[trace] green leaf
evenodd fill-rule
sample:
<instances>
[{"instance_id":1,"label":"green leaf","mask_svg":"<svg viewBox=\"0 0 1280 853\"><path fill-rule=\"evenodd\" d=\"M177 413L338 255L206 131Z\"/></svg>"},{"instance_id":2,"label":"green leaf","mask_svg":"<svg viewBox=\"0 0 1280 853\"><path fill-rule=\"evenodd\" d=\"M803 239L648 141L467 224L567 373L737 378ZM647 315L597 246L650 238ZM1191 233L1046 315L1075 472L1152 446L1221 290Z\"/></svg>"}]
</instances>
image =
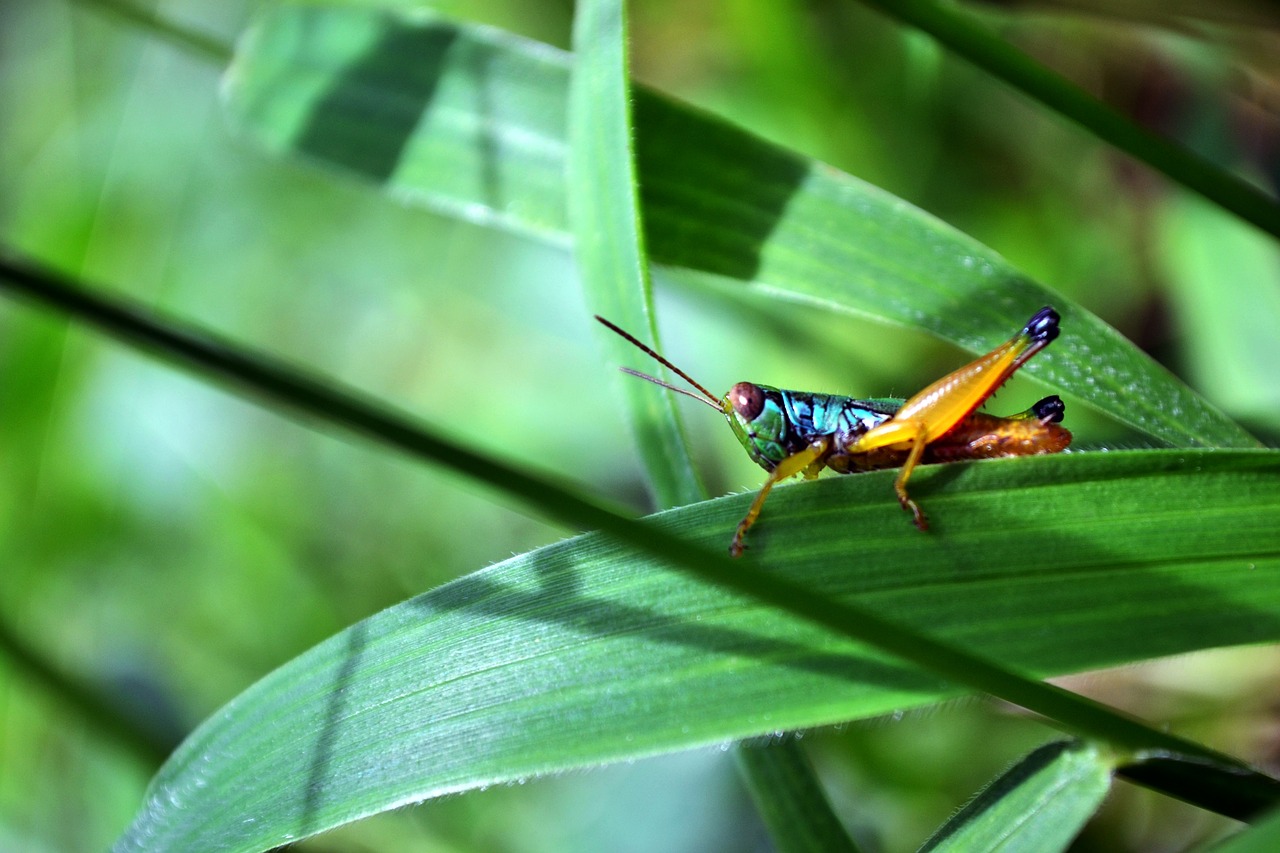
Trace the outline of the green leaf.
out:
<instances>
[{"instance_id":1,"label":"green leaf","mask_svg":"<svg viewBox=\"0 0 1280 853\"><path fill-rule=\"evenodd\" d=\"M411 801L534 775L878 714L958 694L959 688L753 601L668 571L597 534L585 535L499 564L385 611L346 630L269 675L203 724L161 770L120 849L259 850ZM1040 676L1216 646L1280 640L1280 543L1274 522L1280 507L1280 451L1132 451L926 467L913 483L936 525L932 535L916 533L891 494L892 471L777 488L751 541L753 560L770 573ZM654 524L708 546L723 547L751 496L738 495L660 514ZM848 548L850 529L860 531L859 548Z\"/></svg>"},{"instance_id":2,"label":"green leaf","mask_svg":"<svg viewBox=\"0 0 1280 853\"><path fill-rule=\"evenodd\" d=\"M995 253L914 207L848 175L763 142L728 124L640 89L634 93L635 142L649 254L677 281L712 277L822 307L923 329L979 353L1004 340L1040 305L1053 303L1063 315L1064 337L1024 369L1059 391L1074 393L1119 420L1174 446L1257 446L1250 436L1097 318L1016 271ZM307 157L367 180L399 199L566 245L570 242L564 185L569 57L554 49L487 29L387 11L271 6L242 41L226 80L227 107L237 126L272 151Z\"/></svg>"},{"instance_id":3,"label":"green leaf","mask_svg":"<svg viewBox=\"0 0 1280 853\"><path fill-rule=\"evenodd\" d=\"M987 851L1041 853L1065 850L1104 800L1110 788L1112 763L1092 745L1055 742L1037 749L995 781L951 819L921 848L921 852Z\"/></svg>"},{"instance_id":4,"label":"green leaf","mask_svg":"<svg viewBox=\"0 0 1280 853\"><path fill-rule=\"evenodd\" d=\"M576 7L574 38L580 59L570 87L568 186L576 258L586 297L592 311L657 343L657 330L652 311L651 287L634 173L630 104L622 9L617 3L585 2ZM696 473L672 393L660 393L630 378L621 384L638 447L660 505L667 507L692 503L708 497ZM612 364L636 361L635 347L609 332L605 351ZM644 369L653 371L653 365L645 362Z\"/></svg>"},{"instance_id":5,"label":"green leaf","mask_svg":"<svg viewBox=\"0 0 1280 853\"><path fill-rule=\"evenodd\" d=\"M750 562L737 563L681 536L625 518L551 481L445 439L429 429L352 391L300 372L263 353L250 351L171 318L161 318L127 299L102 297L49 273L0 257L0 287L49 307L64 310L140 348L152 349L182 365L239 386L244 390L376 440L401 451L448 467L535 504L544 515L605 530L614 541L638 549L702 582L712 581L725 590L775 607L834 634L887 651L897 658L1037 712L1067 729L1104 740L1143 762L1123 769L1131 778L1226 814L1246 818L1280 800L1280 782L1252 771L1233 759L1182 738L1157 731L1052 685L1044 684L994 660L909 628L869 607L831 597ZM846 535L846 554L850 527L831 532ZM1190 775L1184 764L1199 769Z\"/></svg>"},{"instance_id":6,"label":"green leaf","mask_svg":"<svg viewBox=\"0 0 1280 853\"><path fill-rule=\"evenodd\" d=\"M834 813L802 748L796 740L788 738L759 744L746 743L738 748L737 756L753 800L779 853L857 853L857 848Z\"/></svg>"}]
</instances>

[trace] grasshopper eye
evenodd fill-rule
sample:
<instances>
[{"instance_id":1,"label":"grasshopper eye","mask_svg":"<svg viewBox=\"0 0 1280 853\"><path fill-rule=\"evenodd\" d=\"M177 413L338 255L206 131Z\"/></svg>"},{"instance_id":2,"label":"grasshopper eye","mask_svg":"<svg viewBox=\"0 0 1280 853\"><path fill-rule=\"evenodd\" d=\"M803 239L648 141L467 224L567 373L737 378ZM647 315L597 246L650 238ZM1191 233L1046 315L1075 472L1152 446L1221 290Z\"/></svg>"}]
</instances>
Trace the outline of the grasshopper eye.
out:
<instances>
[{"instance_id":1,"label":"grasshopper eye","mask_svg":"<svg viewBox=\"0 0 1280 853\"><path fill-rule=\"evenodd\" d=\"M764 392L757 386L748 382L741 382L734 385L727 395L728 399L734 410L740 417L749 422L759 416L764 407Z\"/></svg>"}]
</instances>

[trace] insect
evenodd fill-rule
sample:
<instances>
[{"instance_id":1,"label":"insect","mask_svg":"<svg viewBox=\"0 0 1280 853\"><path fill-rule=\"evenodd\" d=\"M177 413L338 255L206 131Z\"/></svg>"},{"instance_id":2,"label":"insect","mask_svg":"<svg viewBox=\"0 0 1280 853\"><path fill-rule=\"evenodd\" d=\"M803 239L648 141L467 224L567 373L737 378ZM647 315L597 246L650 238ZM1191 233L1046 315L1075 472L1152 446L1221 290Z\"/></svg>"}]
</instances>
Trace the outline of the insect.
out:
<instances>
[{"instance_id":1,"label":"insect","mask_svg":"<svg viewBox=\"0 0 1280 853\"><path fill-rule=\"evenodd\" d=\"M842 474L900 467L893 487L903 509L910 512L917 529L928 530L927 517L907 492L907 483L917 464L1052 453L1064 450L1071 443L1071 432L1060 426L1066 407L1057 395L1043 398L1023 413L1000 417L976 411L1018 368L1058 336L1060 315L1048 305L1036 313L1016 335L987 354L940 379L908 399L894 398L857 399L845 396L788 390L739 381L720 399L651 348L601 316L595 319L683 378L698 394L629 368L620 368L626 373L693 398L720 411L751 458L770 473L735 533L728 550L735 558L743 553L745 535L758 517L768 493L777 482L799 473L812 480L825 467Z\"/></svg>"}]
</instances>

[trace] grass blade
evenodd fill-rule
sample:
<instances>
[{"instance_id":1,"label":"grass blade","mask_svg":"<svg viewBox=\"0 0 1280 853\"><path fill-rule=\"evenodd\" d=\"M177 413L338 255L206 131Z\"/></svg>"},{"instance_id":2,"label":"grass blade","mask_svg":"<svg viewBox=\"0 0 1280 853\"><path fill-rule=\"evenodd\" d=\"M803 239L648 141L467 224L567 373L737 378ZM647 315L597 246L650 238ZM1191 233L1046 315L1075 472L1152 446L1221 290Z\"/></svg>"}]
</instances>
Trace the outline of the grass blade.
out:
<instances>
[{"instance_id":1,"label":"grass blade","mask_svg":"<svg viewBox=\"0 0 1280 853\"><path fill-rule=\"evenodd\" d=\"M1043 853L1066 850L1103 801L1110 789L1112 765L1096 747L1056 741L1034 751L984 790L951 819L921 849L920 853L956 853L979 850L985 851Z\"/></svg>"},{"instance_id":2,"label":"grass blade","mask_svg":"<svg viewBox=\"0 0 1280 853\"><path fill-rule=\"evenodd\" d=\"M1059 75L1042 66L992 34L955 7L928 0L863 0L864 3L924 32L967 61L1001 79L1100 138L1274 237L1280 237L1280 204L1257 187L1220 168L1187 148L1146 130Z\"/></svg>"},{"instance_id":3,"label":"grass blade","mask_svg":"<svg viewBox=\"0 0 1280 853\"><path fill-rule=\"evenodd\" d=\"M761 745L747 743L739 747L738 758L753 799L779 853L857 853L858 849L836 817L818 781L816 773L800 745L793 738Z\"/></svg>"},{"instance_id":4,"label":"grass blade","mask_svg":"<svg viewBox=\"0 0 1280 853\"><path fill-rule=\"evenodd\" d=\"M1251 827L1212 847L1210 853L1270 853L1280 847L1280 811L1274 811Z\"/></svg>"},{"instance_id":5,"label":"grass blade","mask_svg":"<svg viewBox=\"0 0 1280 853\"><path fill-rule=\"evenodd\" d=\"M975 352L985 352L1045 303L1057 306L1070 333L1023 371L1173 446L1258 446L1254 439L1099 319L1022 275L996 254L918 209L849 176L759 140L725 123L639 89L634 102L637 159L649 253L676 281L714 277L790 299L925 330ZM566 245L571 241L564 185L569 57L548 47L483 28L363 9L278 6L268 9L241 44L226 80L228 110L239 128L270 150L311 159L375 183L397 198Z\"/></svg>"},{"instance_id":6,"label":"grass blade","mask_svg":"<svg viewBox=\"0 0 1280 853\"><path fill-rule=\"evenodd\" d=\"M634 171L628 69L624 39L624 17L619 3L589 2L580 4L575 15L574 38L578 58L569 89L569 118L568 196L577 263L591 313L602 315L654 342L659 341L652 311L651 287ZM673 394L659 392L636 380L619 378L637 445L661 507L692 503L707 497L694 468ZM614 335L602 332L609 361L618 365L638 361L634 348ZM657 366L646 362L640 366L651 373Z\"/></svg>"},{"instance_id":7,"label":"grass blade","mask_svg":"<svg viewBox=\"0 0 1280 853\"><path fill-rule=\"evenodd\" d=\"M668 514L667 521L695 520L701 528L638 524L535 475L447 442L400 415L204 333L152 318L145 310L79 290L52 276L4 261L0 264L0 286L88 321L122 339L296 409L451 468L528 502L548 516L602 529L611 540L660 557L660 562L635 561L620 575L610 575L628 554L587 538L568 543L567 567L596 564L605 573L580 587L573 573L567 579L571 612L582 612L577 589L598 589L610 579L657 582L658 594L692 602L695 622L723 608L692 593L712 580L728 602L761 601L808 621L806 629L843 647L849 638L877 647L871 674L897 670L883 652L1036 711L1070 729L1107 741L1136 758L1152 755L1195 762L1233 780L1251 799L1237 798L1250 810L1277 799L1277 784L1202 746L1156 731L1021 673L1041 671L1026 663L1025 618L1038 609L1015 592L1029 574L1025 554L1055 554L1054 571L1068 567L1104 570L1106 580L1157 578L1156 588L1116 589L1101 593L1136 611L1104 614L1104 629L1172 642L1134 657L1179 651L1179 640L1197 647L1272 639L1265 631L1276 626L1261 604L1268 589L1256 589L1254 569L1275 570L1280 562L1280 539L1270 521L1279 507L1280 452L1146 452L1045 457L948 466L921 474L917 497L928 497L930 481L950 482L965 473L965 489L927 498L935 520L935 536L921 536L904 523L888 488L892 471L780 490L770 505L769 533L756 530L754 544L771 549L752 561L731 561L719 550L750 497L742 495L689 507L689 515ZM971 600L953 593L943 599L944 612L989 624L993 601L1016 603L1017 651L995 655L979 638L958 637L975 655L932 636L948 623L943 611L918 624L896 612L892 601L874 601L877 584L849 568L874 565L877 573L910 580L912 551L917 572L940 568L970 592L991 568L1016 574L1015 589ZM1211 599L1199 590L1191 602L1181 601L1163 569L1182 565L1232 589L1243 577L1248 592L1240 601ZM157 777L156 796L146 810L184 799L164 785L204 787L203 767L183 770L177 758L170 772ZM1085 634L1054 631L1060 651L1080 668L1114 662L1073 657ZM811 684L796 696L852 717L857 713ZM770 729L830 723L832 719L770 714ZM658 566L675 566L696 580L686 596ZM835 569L837 586L858 578L853 599L819 583ZM1145 632L1140 614L1158 601L1161 632ZM716 737L738 738L757 733L762 720L751 717L746 730L718 729ZM404 684L381 670L371 689L397 691ZM330 819L353 819L353 801L343 795ZM731 714L741 715L743 697L709 687L709 696L732 699ZM386 808L385 793L361 789L354 793L364 810L369 796ZM194 736L184 747L188 761L209 745ZM1220 625L1205 626L1205 610L1189 615L1180 609L1207 606ZM784 615L783 648L789 648L796 623ZM756 653L765 659L776 658L775 637ZM545 549L525 556L537 570L544 566ZM404 778L391 770L396 785L422 785L421 777ZM688 746L693 727L682 723L677 741ZM339 636L356 635L363 649L366 622ZM924 695L948 689L928 676ZM908 687L895 704L909 704L919 688ZM304 827L314 824L314 803L303 808ZM148 840L154 831L144 823L135 839ZM1090 649L1115 651L1115 642L1100 642ZM286 810L285 823L294 827L299 814ZM994 660L1019 661L1020 672ZM331 744L320 743L326 767ZM966 567L981 570L975 575L953 573ZM476 638L468 627L462 650ZM1068 573L1075 595L1080 576ZM1178 793L1194 799L1195 785ZM349 766L337 770L345 786ZM1059 626L1065 614L1046 617ZM309 705L332 701L320 694ZM583 645L575 627L571 644ZM259 752L239 754L241 764ZM586 615L605 613L591 604ZM581 753L569 747L565 761ZM262 831L279 831L278 820ZM1035 602L1045 592L1033 586ZM535 764L528 773L551 769ZM288 796L284 787L269 796ZM1099 588L1092 576L1089 595Z\"/></svg>"},{"instance_id":8,"label":"grass blade","mask_svg":"<svg viewBox=\"0 0 1280 853\"><path fill-rule=\"evenodd\" d=\"M955 696L961 688L739 595L660 570L660 564L591 533L493 566L364 620L268 676L202 725L161 772L123 850L167 843L191 849L259 849L402 803L539 774L875 715ZM1187 452L1180 466L1165 452L1139 451L982 463L928 471L933 480L958 467L965 488L932 490L930 507L950 520L945 538L918 535L901 515L886 477L876 474L780 488L756 555L767 572L836 605L849 603L1042 676L1211 646L1280 640L1280 586L1259 582L1280 570L1280 542L1264 520L1280 499L1280 452ZM740 495L660 514L651 534L676 533L708 548L721 546L750 496ZM860 531L864 548L852 552L840 538L850 526ZM1188 506L1188 494L1204 495L1205 505ZM1110 516L1112 523L1098 529L1099 508Z\"/></svg>"},{"instance_id":9,"label":"grass blade","mask_svg":"<svg viewBox=\"0 0 1280 853\"><path fill-rule=\"evenodd\" d=\"M633 329L646 328L648 339L661 349L653 316L652 293L635 172L630 82L626 46L626 19L623 3L606 0L590 0L577 5L574 22L575 64L569 89L569 201L577 260L591 310ZM852 850L852 846L798 745L789 741L765 752L756 749L738 750L738 763L779 851ZM659 394L638 382L626 381L625 395L630 422L659 502L667 508L706 499L708 495L698 478L673 394ZM635 360L634 349L611 335L608 349L620 364ZM654 372L656 366L645 362L643 369Z\"/></svg>"}]
</instances>

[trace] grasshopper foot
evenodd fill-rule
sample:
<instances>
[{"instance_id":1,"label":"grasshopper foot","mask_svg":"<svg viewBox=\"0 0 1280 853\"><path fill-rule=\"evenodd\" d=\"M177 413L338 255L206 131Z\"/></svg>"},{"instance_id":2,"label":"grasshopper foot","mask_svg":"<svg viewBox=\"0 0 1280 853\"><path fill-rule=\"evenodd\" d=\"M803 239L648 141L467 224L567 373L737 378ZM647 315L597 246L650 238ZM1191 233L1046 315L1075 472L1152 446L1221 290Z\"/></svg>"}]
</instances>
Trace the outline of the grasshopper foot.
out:
<instances>
[{"instance_id":1,"label":"grasshopper foot","mask_svg":"<svg viewBox=\"0 0 1280 853\"><path fill-rule=\"evenodd\" d=\"M1023 331L1024 335L1031 340L1042 345L1046 345L1058 337L1060 316L1051 306L1045 306L1030 319Z\"/></svg>"},{"instance_id":2,"label":"grasshopper foot","mask_svg":"<svg viewBox=\"0 0 1280 853\"><path fill-rule=\"evenodd\" d=\"M913 521L916 528L923 532L927 532L929 528L927 517L916 502L904 494L898 496L903 509L912 513Z\"/></svg>"},{"instance_id":3,"label":"grasshopper foot","mask_svg":"<svg viewBox=\"0 0 1280 853\"><path fill-rule=\"evenodd\" d=\"M1030 410L1033 415L1044 423L1059 423L1064 419L1065 405L1057 394L1044 398L1035 403Z\"/></svg>"},{"instance_id":4,"label":"grasshopper foot","mask_svg":"<svg viewBox=\"0 0 1280 853\"><path fill-rule=\"evenodd\" d=\"M744 552L746 547L744 543L744 538L748 528L750 527L750 519L745 519L738 525L728 550L731 557L736 558L740 557Z\"/></svg>"}]
</instances>

